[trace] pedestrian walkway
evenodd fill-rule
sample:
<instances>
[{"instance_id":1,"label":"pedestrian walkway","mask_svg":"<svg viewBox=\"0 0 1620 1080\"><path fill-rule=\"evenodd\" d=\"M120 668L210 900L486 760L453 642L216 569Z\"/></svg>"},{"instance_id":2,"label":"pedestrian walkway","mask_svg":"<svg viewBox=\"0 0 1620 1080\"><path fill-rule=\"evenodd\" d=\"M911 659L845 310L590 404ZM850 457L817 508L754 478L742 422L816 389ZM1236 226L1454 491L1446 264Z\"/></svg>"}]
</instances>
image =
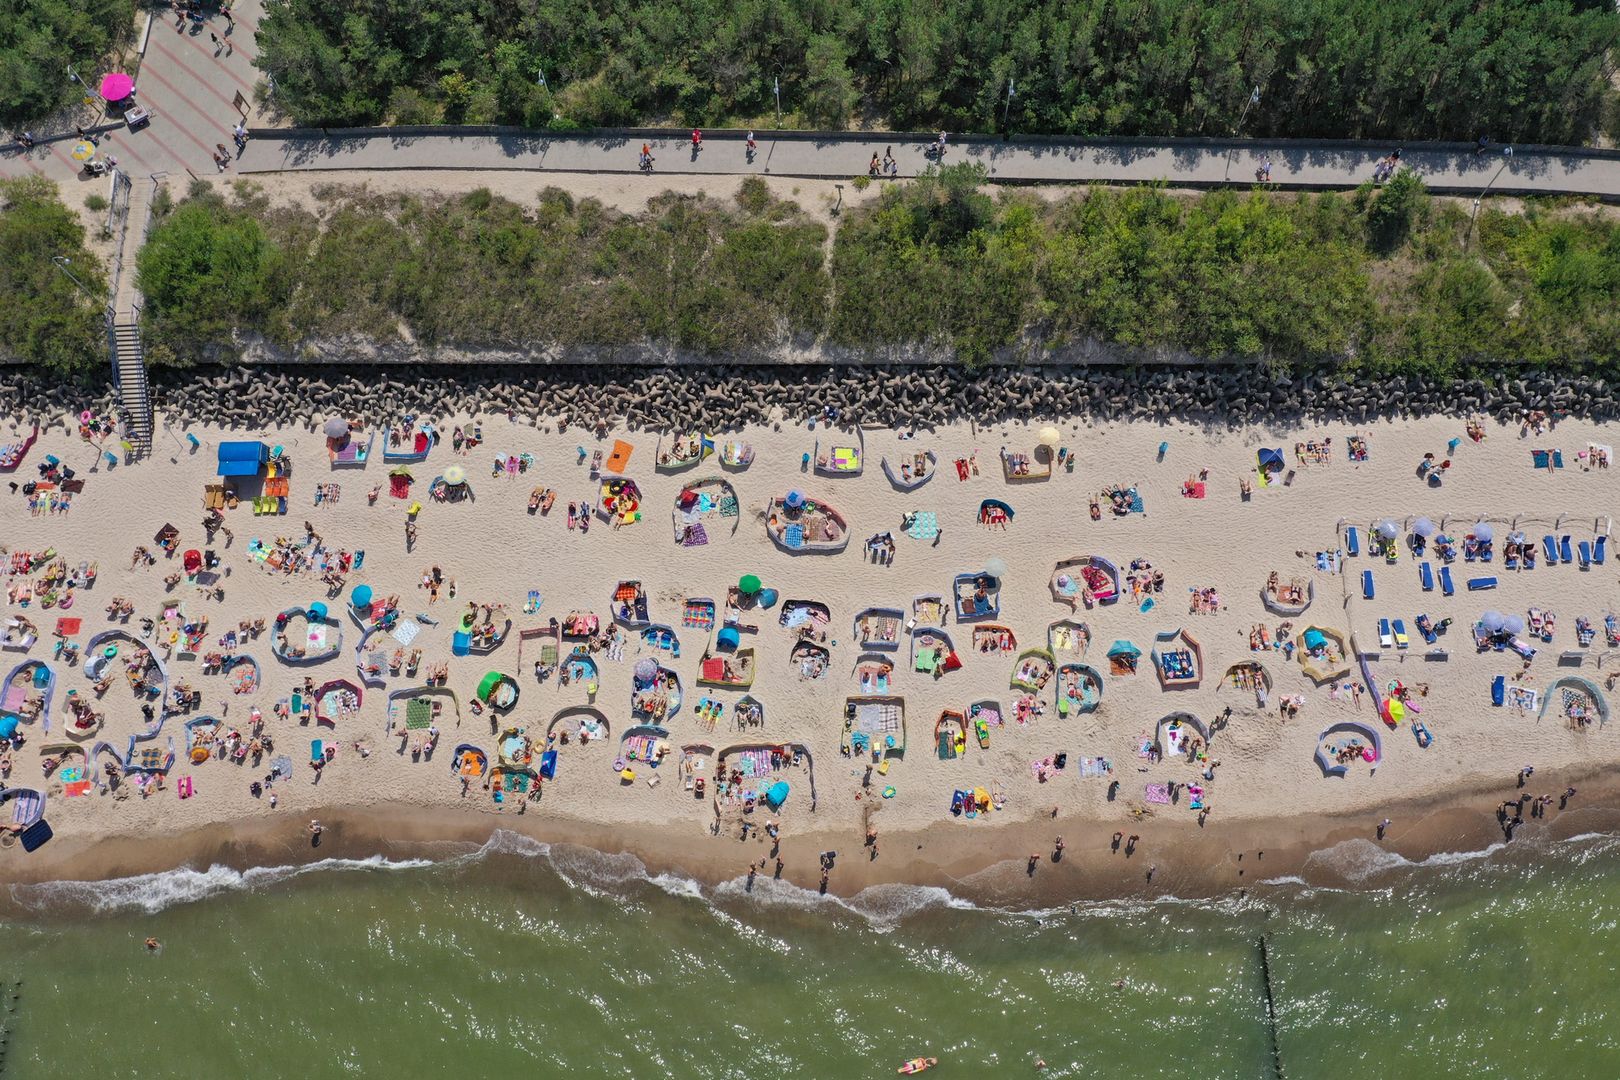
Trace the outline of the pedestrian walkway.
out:
<instances>
[{"instance_id":1,"label":"pedestrian walkway","mask_svg":"<svg viewBox=\"0 0 1620 1080\"><path fill-rule=\"evenodd\" d=\"M747 153L742 132L710 133L697 153L684 137L648 138L639 133L558 136L547 134L441 134L410 131L330 136L269 131L250 145L236 166L241 173L311 170L525 170L586 173L636 173L643 142L650 145L654 159L649 182L663 175L769 175L836 180L866 174L872 157L893 154L900 176L912 176L929 166L926 138L854 134L832 138L759 134L757 152ZM981 162L994 180L1013 182L1135 184L1161 182L1176 186L1254 185L1267 162L1273 188L1351 188L1371 179L1376 163L1394 148L1362 143L1209 141L1114 141L1094 143L1042 140L965 139L948 145L945 162ZM1475 196L1488 185L1499 194L1587 194L1620 201L1620 154L1555 148L1485 149L1449 144L1403 146L1401 164L1421 174L1431 190Z\"/></svg>"},{"instance_id":2,"label":"pedestrian walkway","mask_svg":"<svg viewBox=\"0 0 1620 1080\"><path fill-rule=\"evenodd\" d=\"M137 103L148 110L151 123L134 132L120 124L99 137L98 153L103 163L111 158L120 170L141 179L160 173L186 183L189 173L198 177L217 173L213 157L222 144L234 158L232 126L242 118L237 99L248 107L248 126L253 126L253 88L260 76L255 67L254 31L262 14L262 0L234 0L229 20L217 12L200 21L156 10L149 28L142 33L141 63L135 73ZM11 143L0 157L0 178L39 174L54 180L83 183L86 194L104 189L107 180L89 177L70 155L78 138L70 133L23 151ZM101 122L116 122L118 117L107 117Z\"/></svg>"}]
</instances>

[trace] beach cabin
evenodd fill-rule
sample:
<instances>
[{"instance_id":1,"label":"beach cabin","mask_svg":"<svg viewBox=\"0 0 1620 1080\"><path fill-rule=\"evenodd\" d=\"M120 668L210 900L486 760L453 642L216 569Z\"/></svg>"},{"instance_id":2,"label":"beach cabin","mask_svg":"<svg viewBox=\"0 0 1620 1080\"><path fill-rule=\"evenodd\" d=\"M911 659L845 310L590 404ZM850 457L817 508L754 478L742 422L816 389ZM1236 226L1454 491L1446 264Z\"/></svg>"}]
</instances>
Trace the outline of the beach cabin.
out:
<instances>
[{"instance_id":1,"label":"beach cabin","mask_svg":"<svg viewBox=\"0 0 1620 1080\"><path fill-rule=\"evenodd\" d=\"M801 639L793 644L790 651L790 662L798 671L801 679L814 680L826 677L830 670L830 650L808 639Z\"/></svg>"},{"instance_id":2,"label":"beach cabin","mask_svg":"<svg viewBox=\"0 0 1620 1080\"><path fill-rule=\"evenodd\" d=\"M852 477L861 475L864 467L864 436L857 430L856 435L856 445L837 446L831 445L824 449L819 438L815 444L814 471L820 475L832 477Z\"/></svg>"},{"instance_id":3,"label":"beach cabin","mask_svg":"<svg viewBox=\"0 0 1620 1080\"><path fill-rule=\"evenodd\" d=\"M843 551L849 543L849 527L843 515L826 502L808 499L796 491L790 491L785 495L771 501L765 510L765 527L768 536L779 548L792 554L830 554Z\"/></svg>"},{"instance_id":4,"label":"beach cabin","mask_svg":"<svg viewBox=\"0 0 1620 1080\"><path fill-rule=\"evenodd\" d=\"M1082 604L1088 608L1098 604L1111 604L1119 599L1119 571L1116 565L1101 556L1077 556L1058 562L1055 566L1049 585L1053 599L1076 609Z\"/></svg>"},{"instance_id":5,"label":"beach cabin","mask_svg":"<svg viewBox=\"0 0 1620 1080\"><path fill-rule=\"evenodd\" d=\"M870 755L873 761L890 756L903 756L906 745L906 736L904 715L905 699L893 696L883 697L864 696L846 698L841 743L842 751L852 756ZM887 773L881 765L880 772Z\"/></svg>"},{"instance_id":6,"label":"beach cabin","mask_svg":"<svg viewBox=\"0 0 1620 1080\"><path fill-rule=\"evenodd\" d=\"M912 617L915 622L922 625L942 626L946 624L951 608L947 603L943 594L923 594L914 598L912 604Z\"/></svg>"},{"instance_id":7,"label":"beach cabin","mask_svg":"<svg viewBox=\"0 0 1620 1080\"><path fill-rule=\"evenodd\" d=\"M1064 718L1092 712L1099 706L1103 691L1103 680L1096 670L1084 664L1069 663L1058 666L1056 685L1056 706L1059 717Z\"/></svg>"},{"instance_id":8,"label":"beach cabin","mask_svg":"<svg viewBox=\"0 0 1620 1080\"><path fill-rule=\"evenodd\" d=\"M557 667L560 653L560 628L554 619L548 626L526 629L519 632L517 663L522 667L525 647L529 647L531 660L535 666L535 673L538 678L545 678Z\"/></svg>"},{"instance_id":9,"label":"beach cabin","mask_svg":"<svg viewBox=\"0 0 1620 1080\"><path fill-rule=\"evenodd\" d=\"M53 832L44 818L47 796L44 791L23 787L11 787L0 792L0 820L9 824L10 828L0 829L0 848L8 847L15 843L20 844L25 852L32 852L49 840Z\"/></svg>"},{"instance_id":10,"label":"beach cabin","mask_svg":"<svg viewBox=\"0 0 1620 1080\"><path fill-rule=\"evenodd\" d=\"M55 674L48 664L41 660L34 659L24 661L10 671L0 689L0 730L7 728L14 733L18 725L39 722L43 732L50 732L50 704L56 681Z\"/></svg>"},{"instance_id":11,"label":"beach cabin","mask_svg":"<svg viewBox=\"0 0 1620 1080\"><path fill-rule=\"evenodd\" d=\"M962 664L949 635L942 629L918 626L911 631L911 667L913 671L930 674L937 678L948 672L959 670Z\"/></svg>"},{"instance_id":12,"label":"beach cabin","mask_svg":"<svg viewBox=\"0 0 1620 1080\"><path fill-rule=\"evenodd\" d=\"M855 617L853 631L855 639L861 648L886 651L898 650L905 616L901 609L877 608L868 608Z\"/></svg>"},{"instance_id":13,"label":"beach cabin","mask_svg":"<svg viewBox=\"0 0 1620 1080\"><path fill-rule=\"evenodd\" d=\"M1048 632L1048 650L1056 657L1077 657L1084 656L1088 650L1091 638L1091 633L1088 623L1072 620L1060 620L1049 625Z\"/></svg>"},{"instance_id":14,"label":"beach cabin","mask_svg":"<svg viewBox=\"0 0 1620 1080\"><path fill-rule=\"evenodd\" d=\"M886 455L880 460L881 467L890 483L896 490L905 491L915 490L933 479L938 459L933 451L923 450L900 456L892 463Z\"/></svg>"},{"instance_id":15,"label":"beach cabin","mask_svg":"<svg viewBox=\"0 0 1620 1080\"><path fill-rule=\"evenodd\" d=\"M972 626L972 647L974 652L983 654L1013 652L1017 647L1017 638L1012 628L1004 625L989 623L982 623Z\"/></svg>"},{"instance_id":16,"label":"beach cabin","mask_svg":"<svg viewBox=\"0 0 1620 1080\"><path fill-rule=\"evenodd\" d=\"M1311 626L1304 629L1297 640L1296 652L1303 672L1318 684L1342 677L1352 670L1353 660L1346 633L1336 629L1318 626Z\"/></svg>"},{"instance_id":17,"label":"beach cabin","mask_svg":"<svg viewBox=\"0 0 1620 1080\"><path fill-rule=\"evenodd\" d=\"M956 575L953 588L955 616L958 622L967 622L996 617L999 613L999 601L1000 579L986 571Z\"/></svg>"},{"instance_id":18,"label":"beach cabin","mask_svg":"<svg viewBox=\"0 0 1620 1080\"><path fill-rule=\"evenodd\" d=\"M1261 600L1266 610L1284 617L1297 617L1307 609L1314 599L1314 582L1308 578L1296 577L1284 582L1277 571L1272 571L1261 591Z\"/></svg>"},{"instance_id":19,"label":"beach cabin","mask_svg":"<svg viewBox=\"0 0 1620 1080\"><path fill-rule=\"evenodd\" d=\"M1200 643L1184 629L1177 629L1156 634L1151 655L1161 688L1165 690L1194 689L1200 685L1203 669L1203 662Z\"/></svg>"},{"instance_id":20,"label":"beach cabin","mask_svg":"<svg viewBox=\"0 0 1620 1080\"><path fill-rule=\"evenodd\" d=\"M721 443L718 452L720 462L723 468L734 471L744 470L753 462L755 455L754 448L747 442L731 438Z\"/></svg>"},{"instance_id":21,"label":"beach cabin","mask_svg":"<svg viewBox=\"0 0 1620 1080\"><path fill-rule=\"evenodd\" d=\"M1049 480L1053 474L1054 451L1046 445L1038 445L1030 452L1011 452L1005 447L1001 448L1000 455L1005 480L1010 483L1019 483Z\"/></svg>"},{"instance_id":22,"label":"beach cabin","mask_svg":"<svg viewBox=\"0 0 1620 1080\"><path fill-rule=\"evenodd\" d=\"M386 720L386 731L391 734L425 732L431 727L460 727L461 719L458 697L453 690L445 687L414 687L391 692L387 697Z\"/></svg>"},{"instance_id":23,"label":"beach cabin","mask_svg":"<svg viewBox=\"0 0 1620 1080\"><path fill-rule=\"evenodd\" d=\"M934 735L937 757L941 760L952 760L966 755L967 743L967 726L965 714L959 710L947 709L942 711L934 729Z\"/></svg>"},{"instance_id":24,"label":"beach cabin","mask_svg":"<svg viewBox=\"0 0 1620 1080\"><path fill-rule=\"evenodd\" d=\"M721 655L706 655L700 662L699 684L706 686L745 689L752 685L755 675L755 651L752 647Z\"/></svg>"},{"instance_id":25,"label":"beach cabin","mask_svg":"<svg viewBox=\"0 0 1620 1080\"><path fill-rule=\"evenodd\" d=\"M519 686L512 676L496 671L488 671L478 683L476 699L499 713L507 712L516 706L519 696Z\"/></svg>"},{"instance_id":26,"label":"beach cabin","mask_svg":"<svg viewBox=\"0 0 1620 1080\"><path fill-rule=\"evenodd\" d=\"M612 594L611 609L613 619L628 628L637 629L650 625L648 599L645 589L640 581L620 581Z\"/></svg>"},{"instance_id":27,"label":"beach cabin","mask_svg":"<svg viewBox=\"0 0 1620 1080\"><path fill-rule=\"evenodd\" d=\"M588 706L573 706L564 708L556 712L546 728L546 742L549 747L573 738L583 744L595 741L606 741L611 735L610 719L601 710Z\"/></svg>"},{"instance_id":28,"label":"beach cabin","mask_svg":"<svg viewBox=\"0 0 1620 1080\"><path fill-rule=\"evenodd\" d=\"M1344 778L1352 765L1363 762L1375 769L1382 757L1381 737L1378 731L1370 725L1351 720L1338 722L1324 729L1319 738L1313 757L1324 778L1331 777Z\"/></svg>"},{"instance_id":29,"label":"beach cabin","mask_svg":"<svg viewBox=\"0 0 1620 1080\"><path fill-rule=\"evenodd\" d=\"M996 499L986 499L981 501L978 513L978 523L991 527L1005 529L1015 515L1013 508L1006 502Z\"/></svg>"},{"instance_id":30,"label":"beach cabin","mask_svg":"<svg viewBox=\"0 0 1620 1080\"><path fill-rule=\"evenodd\" d=\"M21 615L9 615L6 620L3 632L0 636L0 650L20 652L27 652L38 640L38 630L33 622Z\"/></svg>"},{"instance_id":31,"label":"beach cabin","mask_svg":"<svg viewBox=\"0 0 1620 1080\"><path fill-rule=\"evenodd\" d=\"M695 480L685 485L676 497L672 517L675 543L683 548L707 545L713 533L724 532L729 536L735 534L740 524L740 508L734 486L722 476L713 476Z\"/></svg>"},{"instance_id":32,"label":"beach cabin","mask_svg":"<svg viewBox=\"0 0 1620 1080\"><path fill-rule=\"evenodd\" d=\"M407 418L403 423L390 427L387 444L383 452L383 462L391 464L409 464L425 461L438 438L435 426L425 421L413 427L412 418Z\"/></svg>"},{"instance_id":33,"label":"beach cabin","mask_svg":"<svg viewBox=\"0 0 1620 1080\"><path fill-rule=\"evenodd\" d=\"M1010 679L1010 688L1039 692L1049 683L1056 669L1055 660L1051 653L1043 649L1027 649L1016 658Z\"/></svg>"},{"instance_id":34,"label":"beach cabin","mask_svg":"<svg viewBox=\"0 0 1620 1080\"><path fill-rule=\"evenodd\" d=\"M334 728L338 721L352 719L359 714L363 693L361 687L348 679L339 678L326 681L317 688L314 700L314 715L316 722Z\"/></svg>"},{"instance_id":35,"label":"beach cabin","mask_svg":"<svg viewBox=\"0 0 1620 1080\"><path fill-rule=\"evenodd\" d=\"M860 692L864 694L886 694L891 691L894 672L894 658L878 654L867 654L858 657L854 671L855 678Z\"/></svg>"},{"instance_id":36,"label":"beach cabin","mask_svg":"<svg viewBox=\"0 0 1620 1080\"><path fill-rule=\"evenodd\" d=\"M324 603L315 603L306 608L298 607L288 609L276 615L274 633L271 645L273 655L286 664L307 665L319 663L337 656L341 652L342 630L338 621L329 617Z\"/></svg>"},{"instance_id":37,"label":"beach cabin","mask_svg":"<svg viewBox=\"0 0 1620 1080\"><path fill-rule=\"evenodd\" d=\"M1155 730L1156 742L1165 758L1191 755L1208 749L1211 734L1206 724L1193 714L1185 712L1175 712L1167 715L1159 720Z\"/></svg>"},{"instance_id":38,"label":"beach cabin","mask_svg":"<svg viewBox=\"0 0 1620 1080\"><path fill-rule=\"evenodd\" d=\"M665 652L675 659L681 656L679 638L674 628L661 624L651 624L641 631L642 642L656 652Z\"/></svg>"},{"instance_id":39,"label":"beach cabin","mask_svg":"<svg viewBox=\"0 0 1620 1080\"><path fill-rule=\"evenodd\" d=\"M632 785L637 777L638 765L655 770L662 762L670 749L668 729L660 725L643 723L628 729L621 738L618 755L612 765L624 786Z\"/></svg>"},{"instance_id":40,"label":"beach cabin","mask_svg":"<svg viewBox=\"0 0 1620 1080\"><path fill-rule=\"evenodd\" d=\"M813 600L789 599L784 601L779 617L780 626L795 630L803 629L824 628L830 625L830 610L826 604Z\"/></svg>"},{"instance_id":41,"label":"beach cabin","mask_svg":"<svg viewBox=\"0 0 1620 1080\"><path fill-rule=\"evenodd\" d=\"M660 666L652 659L643 659L634 666L632 680L631 713L636 720L659 723L679 716L683 696L680 678L672 669Z\"/></svg>"},{"instance_id":42,"label":"beach cabin","mask_svg":"<svg viewBox=\"0 0 1620 1080\"><path fill-rule=\"evenodd\" d=\"M715 452L715 445L713 439L696 431L659 438L655 451L655 470L662 473L680 472L693 467Z\"/></svg>"},{"instance_id":43,"label":"beach cabin","mask_svg":"<svg viewBox=\"0 0 1620 1080\"><path fill-rule=\"evenodd\" d=\"M364 469L368 463L376 436L374 431L361 437L358 433L350 432L340 437L327 439L330 466L334 469L345 468L353 468Z\"/></svg>"},{"instance_id":44,"label":"beach cabin","mask_svg":"<svg viewBox=\"0 0 1620 1080\"><path fill-rule=\"evenodd\" d=\"M629 478L603 478L599 487L599 499L596 511L601 518L616 528L640 522L642 516L640 508L642 494L637 483Z\"/></svg>"}]
</instances>

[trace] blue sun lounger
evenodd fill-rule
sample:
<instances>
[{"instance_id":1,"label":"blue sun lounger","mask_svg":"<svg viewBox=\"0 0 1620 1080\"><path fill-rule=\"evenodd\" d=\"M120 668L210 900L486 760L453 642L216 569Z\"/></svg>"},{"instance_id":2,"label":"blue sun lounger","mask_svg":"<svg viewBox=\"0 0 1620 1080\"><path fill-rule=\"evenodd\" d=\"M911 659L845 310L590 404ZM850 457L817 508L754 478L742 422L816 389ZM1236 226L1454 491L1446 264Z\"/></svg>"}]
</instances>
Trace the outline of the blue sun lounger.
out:
<instances>
[{"instance_id":1,"label":"blue sun lounger","mask_svg":"<svg viewBox=\"0 0 1620 1080\"><path fill-rule=\"evenodd\" d=\"M1434 588L1434 579L1432 567L1429 562L1424 562L1419 565L1420 579L1422 590L1426 592L1431 592Z\"/></svg>"},{"instance_id":2,"label":"blue sun lounger","mask_svg":"<svg viewBox=\"0 0 1620 1080\"><path fill-rule=\"evenodd\" d=\"M1393 625L1396 649L1405 649L1409 647L1410 641L1403 620L1395 619Z\"/></svg>"},{"instance_id":3,"label":"blue sun lounger","mask_svg":"<svg viewBox=\"0 0 1620 1080\"><path fill-rule=\"evenodd\" d=\"M1381 618L1378 623L1378 627L1379 641L1382 648L1389 648L1393 647L1394 641L1391 629L1390 620L1386 618Z\"/></svg>"},{"instance_id":4,"label":"blue sun lounger","mask_svg":"<svg viewBox=\"0 0 1620 1080\"><path fill-rule=\"evenodd\" d=\"M1558 553L1555 538L1550 534L1544 536L1542 544L1547 565L1551 566L1556 564L1558 560Z\"/></svg>"},{"instance_id":5,"label":"blue sun lounger","mask_svg":"<svg viewBox=\"0 0 1620 1080\"><path fill-rule=\"evenodd\" d=\"M1607 536L1601 535L1595 538L1592 560L1595 565L1603 565L1605 560Z\"/></svg>"},{"instance_id":6,"label":"blue sun lounger","mask_svg":"<svg viewBox=\"0 0 1620 1080\"><path fill-rule=\"evenodd\" d=\"M1374 587L1373 574L1371 570L1364 570L1362 576L1362 585L1364 598L1370 600L1374 598Z\"/></svg>"},{"instance_id":7,"label":"blue sun lounger","mask_svg":"<svg viewBox=\"0 0 1620 1080\"><path fill-rule=\"evenodd\" d=\"M1347 555L1351 557L1358 556L1360 551L1359 537L1357 527L1353 526L1349 526L1346 531L1345 543Z\"/></svg>"},{"instance_id":8,"label":"blue sun lounger","mask_svg":"<svg viewBox=\"0 0 1620 1080\"><path fill-rule=\"evenodd\" d=\"M1467 589L1470 591L1482 591L1495 589L1498 584L1497 578L1493 576L1489 577L1480 577L1472 578L1467 581Z\"/></svg>"},{"instance_id":9,"label":"blue sun lounger","mask_svg":"<svg viewBox=\"0 0 1620 1080\"><path fill-rule=\"evenodd\" d=\"M1589 542L1581 541L1577 546L1579 564L1582 570L1589 570L1591 563L1591 546Z\"/></svg>"},{"instance_id":10,"label":"blue sun lounger","mask_svg":"<svg viewBox=\"0 0 1620 1080\"><path fill-rule=\"evenodd\" d=\"M1559 545L1559 550L1560 560L1565 563L1571 563L1574 561L1570 534L1564 534L1560 540Z\"/></svg>"},{"instance_id":11,"label":"blue sun lounger","mask_svg":"<svg viewBox=\"0 0 1620 1080\"><path fill-rule=\"evenodd\" d=\"M1493 706L1502 707L1505 702L1505 676L1496 674L1491 683L1491 701Z\"/></svg>"},{"instance_id":12,"label":"blue sun lounger","mask_svg":"<svg viewBox=\"0 0 1620 1080\"><path fill-rule=\"evenodd\" d=\"M1452 596L1454 593L1454 585L1450 567L1448 566L1442 566L1439 571L1439 578L1442 591L1444 596Z\"/></svg>"}]
</instances>

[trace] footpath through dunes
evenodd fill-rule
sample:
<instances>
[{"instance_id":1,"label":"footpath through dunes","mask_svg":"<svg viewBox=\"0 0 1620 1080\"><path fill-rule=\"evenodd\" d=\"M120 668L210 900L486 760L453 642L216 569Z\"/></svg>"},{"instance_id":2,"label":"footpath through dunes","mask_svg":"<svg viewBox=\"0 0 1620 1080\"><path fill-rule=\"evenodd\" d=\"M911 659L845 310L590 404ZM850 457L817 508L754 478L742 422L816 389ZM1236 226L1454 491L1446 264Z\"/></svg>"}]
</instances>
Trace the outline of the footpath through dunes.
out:
<instances>
[{"instance_id":1,"label":"footpath through dunes","mask_svg":"<svg viewBox=\"0 0 1620 1080\"><path fill-rule=\"evenodd\" d=\"M1369 181L1395 145L1332 140L1097 139L962 137L948 140L943 159L930 137L904 133L756 133L757 149L750 149L743 130L709 131L696 151L686 135L662 130L605 131L571 135L519 131L418 127L343 130L273 129L256 134L234 167L243 174L314 170L513 170L592 173L645 173L651 183L669 175L763 175L823 179L909 177L939 163L982 163L992 181L1015 183L1166 184L1173 187L1205 188L1260 183L1283 189L1351 189ZM1402 144L1399 163L1421 175L1431 192L1474 195L1486 187L1499 194L1596 196L1606 200L1620 199L1620 152L1584 148L1479 146L1453 143ZM642 167L642 146L652 150L652 167ZM893 159L892 171L882 168L885 156Z\"/></svg>"}]
</instances>

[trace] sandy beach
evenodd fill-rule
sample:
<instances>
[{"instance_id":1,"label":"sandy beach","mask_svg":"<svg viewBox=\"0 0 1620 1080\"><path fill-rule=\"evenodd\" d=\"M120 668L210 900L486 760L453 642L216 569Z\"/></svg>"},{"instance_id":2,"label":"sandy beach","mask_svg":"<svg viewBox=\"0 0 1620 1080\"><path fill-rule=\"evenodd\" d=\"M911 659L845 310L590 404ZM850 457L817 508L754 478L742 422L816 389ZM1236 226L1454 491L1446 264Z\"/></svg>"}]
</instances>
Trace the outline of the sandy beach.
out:
<instances>
[{"instance_id":1,"label":"sandy beach","mask_svg":"<svg viewBox=\"0 0 1620 1080\"><path fill-rule=\"evenodd\" d=\"M41 608L40 568L12 575L7 616L32 620L39 641L1 656L5 672L36 658L54 675L49 721L25 720L6 784L43 791L54 842L36 853L0 849L0 879L105 878L187 861L278 862L451 839L476 844L498 828L640 856L645 864L711 881L736 878L771 849L763 825L779 822L786 879L816 888L818 851L840 852L829 888L847 894L875 881L909 881L992 898L1242 886L1236 854L1265 849L1263 877L1306 871L1319 848L1373 843L1377 821L1392 819L1383 844L1409 858L1503 840L1491 811L1530 764L1529 795L1581 793L1525 827L1572 830L1608 796L1587 780L1615 762L1605 721L1613 563L1505 568L1510 535L1590 545L1607 532L1612 483L1585 452L1615 441L1611 427L1567 419L1539 436L1489 422L1475 443L1458 417L1262 431L1037 417L1027 425L854 432L792 422L712 437L750 443L754 462L728 471L713 456L684 472L659 471L660 437L647 431L563 432L487 416L438 419L439 430L475 424L483 441L461 454L445 439L418 465L406 499L391 498L381 431L365 468L332 468L320 432L200 427L162 435L150 460L113 468L71 428L45 431L11 479L25 483L52 454L85 482L67 511L31 513L27 495L0 491L0 544L98 568L69 610ZM224 441L279 445L290 465L286 514L255 516L246 500L223 516L234 538L205 542L201 503ZM151 728L120 667L144 643L198 698L145 741L176 752L162 783L109 785L106 767ZM356 671L362 628L346 611L355 585L398 600L398 621L419 631L408 647L380 632L365 651L420 651L416 677L383 669L379 687ZM843 517L849 544L837 553L787 552L768 536L769 504L793 491ZM622 440L633 448L621 474L638 485L640 521L569 529L567 504L600 502L589 458ZM938 675L910 633L916 597L974 591L988 573L997 615L946 619ZM326 603L342 643L327 662L290 665L272 654L278 612ZM412 752L428 731L391 732L388 699L441 667L456 702L433 717L434 752ZM561 642L559 669L537 679L538 631L577 612L597 616L591 673L562 684L572 640ZM60 663L52 633L62 615L83 620L71 643L121 627L110 687L98 697L84 663ZM630 714L634 673L648 659L677 674L684 700L658 731L638 730ZM503 606L512 631L489 655L452 656L452 633L469 604ZM604 648L619 582L641 582L651 622L672 630L679 657L626 627ZM1119 599L1062 601L1057 564L1095 555L1118 570ZM762 725L738 726L739 689L699 684L707 654L733 664L749 649ZM332 591L317 570L284 573L251 553L280 539L318 560L306 521L334 565L358 562ZM358 709L331 698L331 723L278 713L309 679L316 689L343 678L361 689ZM1005 478L999 451L1030 455L1049 424L1062 454L1048 478ZM680 517L682 491L708 477L732 486L738 512ZM558 752L538 798L485 785L507 753L510 777L541 772L545 750ZM1317 681L1300 662L1313 626L1349 653ZM870 609L899 611L893 649L859 645L859 616ZM191 660L165 646L162 615L177 605L182 625L207 618ZM898 490L880 466L933 453L938 471L913 491ZM805 465L819 446L860 449L860 475L826 475ZM518 697L509 712L472 711L490 671L510 676ZM734 648L723 640L729 593L749 574L777 600L741 599ZM214 552L222 597L198 587L182 565L188 550ZM1478 651L1472 628L1488 610L1527 625ZM1270 575L1311 602L1287 617L1261 603ZM855 697L903 707L903 723L852 741L844 723L893 722ZM247 746L256 709L274 750L232 763L232 731ZM440 502L428 490L450 467L464 468L472 498ZM1481 521L1495 532L1491 562L1469 561L1462 551ZM204 673L208 655L252 657L257 680L230 671ZM73 734L70 696L102 716L94 732ZM463 791L456 750L465 743L486 757ZM1394 561L1371 553L1378 524L1396 523ZM1254 663L1269 685L1263 699L1228 673ZM1280 449L1283 464L1265 485L1255 469L1260 449ZM1426 452L1452 462L1439 483L1417 475ZM259 618L266 631L231 648L221 636ZM893 562L867 556L868 537L892 534ZM1383 619L1401 621L1407 644L1379 644ZM1132 858L1108 849L1114 832L1142 837ZM1410 544L1420 517L1435 525L1421 558ZM1432 644L1419 633L1418 616L1451 624ZM153 542L165 523L179 531L172 559ZM1392 726L1379 710L1393 690L1407 701ZM1532 450L1561 451L1564 468L1536 468ZM556 492L549 513L529 513L534 488ZM701 522L707 544L680 546L678 530ZM1008 521L981 523L985 500L1005 504ZM417 542L406 552L407 507L417 501ZM974 704L989 702L1000 723L973 724ZM323 852L309 845L309 818L324 819ZM1059 833L1072 852L1061 867L1047 862ZM115 596L134 606L127 623L105 613ZM1425 592L1421 565L1455 581ZM291 759L291 775L263 784L278 757ZM1433 552L1440 535L1456 541L1449 566ZM779 810L764 804L778 780L789 787ZM580 716L606 727L582 746ZM1155 649L1185 678L1159 677ZM156 564L130 566L137 545L153 551ZM1365 439L1366 461L1350 460L1350 436ZM1531 634L1548 612L1556 618L1547 640ZM1494 677L1505 677L1504 705L1492 706ZM1360 554L1339 559L1353 525ZM1105 489L1134 489L1115 511ZM332 754L314 771L311 740ZM438 600L421 586L439 568Z\"/></svg>"}]
</instances>

